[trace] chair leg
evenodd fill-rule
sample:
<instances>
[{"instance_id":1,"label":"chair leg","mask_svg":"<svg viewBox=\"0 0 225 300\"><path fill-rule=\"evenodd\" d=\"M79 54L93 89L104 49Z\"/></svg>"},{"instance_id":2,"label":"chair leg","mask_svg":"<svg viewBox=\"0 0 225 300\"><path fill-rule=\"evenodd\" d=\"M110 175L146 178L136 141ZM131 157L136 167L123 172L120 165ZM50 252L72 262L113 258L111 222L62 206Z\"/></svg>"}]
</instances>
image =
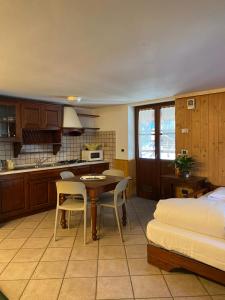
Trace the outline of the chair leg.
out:
<instances>
[{"instance_id":1,"label":"chair leg","mask_svg":"<svg viewBox=\"0 0 225 300\"><path fill-rule=\"evenodd\" d=\"M68 231L70 228L70 223L71 215L71 211L68 211Z\"/></svg>"},{"instance_id":2,"label":"chair leg","mask_svg":"<svg viewBox=\"0 0 225 300\"><path fill-rule=\"evenodd\" d=\"M87 212L85 207L84 214L84 245L86 245L86 240L87 236L86 232L87 226L86 222L87 224Z\"/></svg>"},{"instance_id":3,"label":"chair leg","mask_svg":"<svg viewBox=\"0 0 225 300\"><path fill-rule=\"evenodd\" d=\"M123 239L121 227L119 217L118 211L116 206L115 208L115 213L118 227L120 236L121 238L122 243L123 243Z\"/></svg>"},{"instance_id":4,"label":"chair leg","mask_svg":"<svg viewBox=\"0 0 225 300\"><path fill-rule=\"evenodd\" d=\"M58 223L57 225L58 221L57 218L58 220L58 209L56 209L55 223L54 232L54 241L56 241L56 235L57 227Z\"/></svg>"}]
</instances>

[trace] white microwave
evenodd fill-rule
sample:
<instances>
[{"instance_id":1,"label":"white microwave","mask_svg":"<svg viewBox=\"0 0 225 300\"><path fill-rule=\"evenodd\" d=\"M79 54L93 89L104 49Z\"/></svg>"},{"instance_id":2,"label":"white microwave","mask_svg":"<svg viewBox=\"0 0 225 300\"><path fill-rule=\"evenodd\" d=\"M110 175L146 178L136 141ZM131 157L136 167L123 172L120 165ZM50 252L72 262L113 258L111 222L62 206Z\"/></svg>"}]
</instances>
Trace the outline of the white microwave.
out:
<instances>
[{"instance_id":1,"label":"white microwave","mask_svg":"<svg viewBox=\"0 0 225 300\"><path fill-rule=\"evenodd\" d=\"M103 150L82 150L82 160L90 161L94 161L103 160Z\"/></svg>"}]
</instances>

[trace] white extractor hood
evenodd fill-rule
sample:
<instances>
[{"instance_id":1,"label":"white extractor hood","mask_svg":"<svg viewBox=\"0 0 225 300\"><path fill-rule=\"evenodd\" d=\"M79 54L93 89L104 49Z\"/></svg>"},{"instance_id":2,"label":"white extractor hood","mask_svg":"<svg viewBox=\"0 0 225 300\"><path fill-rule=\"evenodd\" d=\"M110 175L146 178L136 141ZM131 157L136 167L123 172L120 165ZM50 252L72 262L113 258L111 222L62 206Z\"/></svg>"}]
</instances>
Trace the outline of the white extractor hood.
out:
<instances>
[{"instance_id":1,"label":"white extractor hood","mask_svg":"<svg viewBox=\"0 0 225 300\"><path fill-rule=\"evenodd\" d=\"M63 122L63 128L72 128L77 129L77 128L81 129L82 127L81 123L75 110L73 107L66 106L64 107Z\"/></svg>"}]
</instances>

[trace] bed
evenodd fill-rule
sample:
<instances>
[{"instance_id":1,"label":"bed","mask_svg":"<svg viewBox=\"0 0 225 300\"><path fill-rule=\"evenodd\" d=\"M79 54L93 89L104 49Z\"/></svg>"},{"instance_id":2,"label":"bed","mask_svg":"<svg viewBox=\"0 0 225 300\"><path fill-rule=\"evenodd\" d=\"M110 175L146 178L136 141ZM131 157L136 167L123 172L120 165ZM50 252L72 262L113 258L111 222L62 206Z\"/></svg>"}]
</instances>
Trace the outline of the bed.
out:
<instances>
[{"instance_id":1,"label":"bed","mask_svg":"<svg viewBox=\"0 0 225 300\"><path fill-rule=\"evenodd\" d=\"M225 188L219 188L214 191L202 196L198 199L194 198L169 199L159 201L154 215L154 219L149 222L147 226L147 236L149 240L148 249L148 262L161 268L167 271L171 271L179 268L183 268L220 283L225 284Z\"/></svg>"}]
</instances>

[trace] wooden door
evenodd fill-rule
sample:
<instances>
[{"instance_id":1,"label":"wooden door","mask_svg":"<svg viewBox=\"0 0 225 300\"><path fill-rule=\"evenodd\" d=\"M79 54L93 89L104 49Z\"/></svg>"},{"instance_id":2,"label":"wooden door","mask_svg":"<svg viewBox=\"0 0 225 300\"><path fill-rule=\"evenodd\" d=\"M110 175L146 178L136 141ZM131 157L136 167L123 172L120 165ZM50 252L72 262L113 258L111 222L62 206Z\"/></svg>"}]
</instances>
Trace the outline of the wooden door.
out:
<instances>
[{"instance_id":1,"label":"wooden door","mask_svg":"<svg viewBox=\"0 0 225 300\"><path fill-rule=\"evenodd\" d=\"M52 130L61 128L62 124L62 107L59 105L42 105L42 122L41 127L44 129L50 129Z\"/></svg>"},{"instance_id":2,"label":"wooden door","mask_svg":"<svg viewBox=\"0 0 225 300\"><path fill-rule=\"evenodd\" d=\"M141 197L157 200L160 198L160 178L162 174L169 174L175 171L171 161L175 158L175 110L173 101L168 103L158 104L136 107L135 114L136 159L137 179L137 195Z\"/></svg>"},{"instance_id":3,"label":"wooden door","mask_svg":"<svg viewBox=\"0 0 225 300\"><path fill-rule=\"evenodd\" d=\"M42 105L33 103L27 102L22 104L22 128L33 129L35 129L40 128L41 124L41 106Z\"/></svg>"},{"instance_id":4,"label":"wooden door","mask_svg":"<svg viewBox=\"0 0 225 300\"><path fill-rule=\"evenodd\" d=\"M26 195L26 181L25 176L20 174L15 174L17 175L12 175L2 176L0 180L0 220L1 220L16 216L19 216L28 211L28 203Z\"/></svg>"}]
</instances>

